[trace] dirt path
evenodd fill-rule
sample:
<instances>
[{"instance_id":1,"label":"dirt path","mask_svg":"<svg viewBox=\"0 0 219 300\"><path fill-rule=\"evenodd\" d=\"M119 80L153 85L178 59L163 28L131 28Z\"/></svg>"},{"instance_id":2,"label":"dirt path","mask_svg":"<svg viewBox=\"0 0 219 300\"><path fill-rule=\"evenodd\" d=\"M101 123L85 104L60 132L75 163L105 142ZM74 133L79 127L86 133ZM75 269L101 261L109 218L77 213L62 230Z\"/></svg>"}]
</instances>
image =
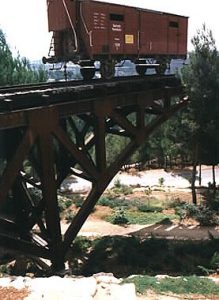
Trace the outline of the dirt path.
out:
<instances>
[{"instance_id":1,"label":"dirt path","mask_svg":"<svg viewBox=\"0 0 219 300\"><path fill-rule=\"evenodd\" d=\"M161 238L184 240L192 239L193 240L206 240L212 238L212 237L218 239L219 237L219 226L211 227L202 227L196 224L186 226L186 225L170 223L171 224L161 224L143 225L139 225L135 224L123 226L115 225L95 217L90 216L81 229L79 235L90 237L110 236L121 235L132 235L141 238L148 238L152 236L154 237ZM64 233L70 224L62 224L62 232Z\"/></svg>"},{"instance_id":2,"label":"dirt path","mask_svg":"<svg viewBox=\"0 0 219 300\"><path fill-rule=\"evenodd\" d=\"M135 224L123 226L115 225L100 219L91 216L88 219L84 224L81 229L79 233L79 235L90 237L106 236L123 235L129 235L133 232L135 232L145 228L145 225L139 225ZM62 224L62 232L64 233L68 227L70 225L68 224Z\"/></svg>"}]
</instances>

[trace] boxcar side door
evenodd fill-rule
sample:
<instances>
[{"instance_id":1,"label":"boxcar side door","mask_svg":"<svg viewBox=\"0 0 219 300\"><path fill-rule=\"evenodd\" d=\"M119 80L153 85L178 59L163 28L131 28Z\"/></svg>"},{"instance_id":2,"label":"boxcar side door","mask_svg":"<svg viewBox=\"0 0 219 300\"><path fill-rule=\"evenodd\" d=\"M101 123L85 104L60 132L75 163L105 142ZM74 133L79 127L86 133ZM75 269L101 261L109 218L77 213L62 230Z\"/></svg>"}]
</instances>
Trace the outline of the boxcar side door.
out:
<instances>
[{"instance_id":1,"label":"boxcar side door","mask_svg":"<svg viewBox=\"0 0 219 300\"><path fill-rule=\"evenodd\" d=\"M142 10L140 12L140 40L139 44L140 48L139 54L142 55L152 56L159 54L165 54L166 52L167 44L167 40L166 35L167 37L166 26L166 19L162 13L150 11Z\"/></svg>"}]
</instances>

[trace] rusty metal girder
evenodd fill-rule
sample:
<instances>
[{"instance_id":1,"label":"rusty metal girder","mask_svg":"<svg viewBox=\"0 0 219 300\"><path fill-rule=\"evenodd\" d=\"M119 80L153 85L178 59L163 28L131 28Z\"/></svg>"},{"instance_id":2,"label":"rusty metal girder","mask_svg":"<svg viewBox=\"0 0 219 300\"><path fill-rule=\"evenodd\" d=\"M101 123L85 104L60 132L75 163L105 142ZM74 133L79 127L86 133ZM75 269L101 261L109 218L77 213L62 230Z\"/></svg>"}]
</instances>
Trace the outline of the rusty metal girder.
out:
<instances>
[{"instance_id":1,"label":"rusty metal girder","mask_svg":"<svg viewBox=\"0 0 219 300\"><path fill-rule=\"evenodd\" d=\"M64 269L65 256L69 248L100 197L112 179L138 147L149 138L150 134L177 111L186 105L187 101L182 94L182 86L174 79L168 83L162 79L153 82L141 79L141 85L133 80L131 84L122 82L111 85L107 83L98 84L98 88L85 85L75 92L75 88L66 87L58 91L42 92L34 96L34 107L22 108L16 103L16 95L12 95L12 111L3 111L0 115L0 132L7 133L7 137L17 142L11 144L10 155L2 155L1 159L3 167L0 179L0 245L12 250L17 250L36 257L50 259L53 271ZM92 185L90 192L65 233L61 232L61 220L57 195L61 183L70 174L75 174L90 181ZM111 162L107 161L107 147L106 138L108 134L128 137L129 141L126 147ZM154 116L152 121L145 123L145 116L150 113ZM23 97L31 102L32 93L26 93ZM38 194L37 201L30 192L34 188ZM131 122L128 117L131 113L135 116L135 120ZM36 99L38 95L41 107L36 107ZM171 100L173 96L178 98L178 103ZM42 98L46 98L46 103L42 106ZM7 210L8 206L12 206L11 212ZM3 135L2 146L6 142ZM89 154L92 149L94 155ZM24 98L21 102L24 107ZM74 172L75 168L79 172Z\"/></svg>"}]
</instances>

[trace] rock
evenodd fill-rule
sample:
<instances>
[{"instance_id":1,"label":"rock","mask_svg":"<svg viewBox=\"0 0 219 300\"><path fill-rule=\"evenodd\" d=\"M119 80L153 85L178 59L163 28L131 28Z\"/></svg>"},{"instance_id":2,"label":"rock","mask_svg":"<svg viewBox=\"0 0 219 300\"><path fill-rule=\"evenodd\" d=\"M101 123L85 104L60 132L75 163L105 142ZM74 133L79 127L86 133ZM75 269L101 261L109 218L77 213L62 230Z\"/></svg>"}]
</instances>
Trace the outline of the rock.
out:
<instances>
[{"instance_id":1,"label":"rock","mask_svg":"<svg viewBox=\"0 0 219 300\"><path fill-rule=\"evenodd\" d=\"M94 298L96 300L136 300L135 285L131 283L129 284L120 285L116 284L102 285L98 285L98 289L96 294Z\"/></svg>"},{"instance_id":2,"label":"rock","mask_svg":"<svg viewBox=\"0 0 219 300\"><path fill-rule=\"evenodd\" d=\"M115 276L111 273L98 273L93 275L93 277L96 279L97 283L104 283L109 284L113 283L116 284L120 284L121 280L114 277Z\"/></svg>"},{"instance_id":3,"label":"rock","mask_svg":"<svg viewBox=\"0 0 219 300\"><path fill-rule=\"evenodd\" d=\"M15 289L14 294L16 300L16 291L24 289L28 295L23 300L136 300L135 289L135 285L131 283L120 285L121 280L114 277L113 274L100 273L93 276L94 277L83 278L73 277L63 278L58 276L54 276L47 278L43 278L13 277L0 278L0 287L6 288L10 287Z\"/></svg>"},{"instance_id":4,"label":"rock","mask_svg":"<svg viewBox=\"0 0 219 300\"><path fill-rule=\"evenodd\" d=\"M9 277L3 277L5 278L0 278L0 287L5 287L10 286L11 280L11 278Z\"/></svg>"},{"instance_id":5,"label":"rock","mask_svg":"<svg viewBox=\"0 0 219 300\"><path fill-rule=\"evenodd\" d=\"M74 299L87 300L92 300L96 292L97 287L95 279L91 277L89 278L74 279L72 278L61 278L57 276L53 276L49 278L38 278L32 279L29 289L32 293L24 300L37 300L41 299L46 300L70 300Z\"/></svg>"},{"instance_id":6,"label":"rock","mask_svg":"<svg viewBox=\"0 0 219 300\"><path fill-rule=\"evenodd\" d=\"M135 300L136 298L135 289L135 285L133 284L126 284L120 285L121 281L121 279L116 279L112 273L99 273L92 276L96 279L98 285L97 288L97 292L94 298L96 300L103 300L101 299L108 300Z\"/></svg>"},{"instance_id":7,"label":"rock","mask_svg":"<svg viewBox=\"0 0 219 300\"><path fill-rule=\"evenodd\" d=\"M20 277L15 277L15 278L11 280L10 285L10 287L14 287L14 288L19 290L20 289L24 289L26 287L27 281L25 277L19 276Z\"/></svg>"}]
</instances>

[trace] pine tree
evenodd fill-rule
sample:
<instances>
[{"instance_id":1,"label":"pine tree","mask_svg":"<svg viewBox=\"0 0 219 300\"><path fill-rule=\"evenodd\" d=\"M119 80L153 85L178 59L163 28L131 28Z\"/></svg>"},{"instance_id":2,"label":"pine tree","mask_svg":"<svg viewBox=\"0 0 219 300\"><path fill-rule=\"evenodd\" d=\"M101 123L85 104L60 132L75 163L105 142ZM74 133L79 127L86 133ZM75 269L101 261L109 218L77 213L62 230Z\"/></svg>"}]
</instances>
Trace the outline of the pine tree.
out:
<instances>
[{"instance_id":1,"label":"pine tree","mask_svg":"<svg viewBox=\"0 0 219 300\"><path fill-rule=\"evenodd\" d=\"M193 203L197 202L196 198L195 185L196 173L197 165L205 163L210 164L213 166L218 163L219 159L218 134L219 124L218 120L219 106L218 102L219 94L219 61L218 54L213 36L211 30L208 30L204 24L202 29L197 31L197 35L193 37L192 42L195 51L190 54L190 63L183 71L183 79L190 102L188 108L187 120L190 130L190 134L189 143L191 144L192 148L193 172L192 181Z\"/></svg>"},{"instance_id":2,"label":"pine tree","mask_svg":"<svg viewBox=\"0 0 219 300\"><path fill-rule=\"evenodd\" d=\"M4 34L0 28L0 86L9 86L15 84L22 84L42 82L46 81L47 77L46 72L42 68L42 67L37 70L32 69L29 60L18 55L17 57L13 57L12 53L8 45Z\"/></svg>"}]
</instances>

